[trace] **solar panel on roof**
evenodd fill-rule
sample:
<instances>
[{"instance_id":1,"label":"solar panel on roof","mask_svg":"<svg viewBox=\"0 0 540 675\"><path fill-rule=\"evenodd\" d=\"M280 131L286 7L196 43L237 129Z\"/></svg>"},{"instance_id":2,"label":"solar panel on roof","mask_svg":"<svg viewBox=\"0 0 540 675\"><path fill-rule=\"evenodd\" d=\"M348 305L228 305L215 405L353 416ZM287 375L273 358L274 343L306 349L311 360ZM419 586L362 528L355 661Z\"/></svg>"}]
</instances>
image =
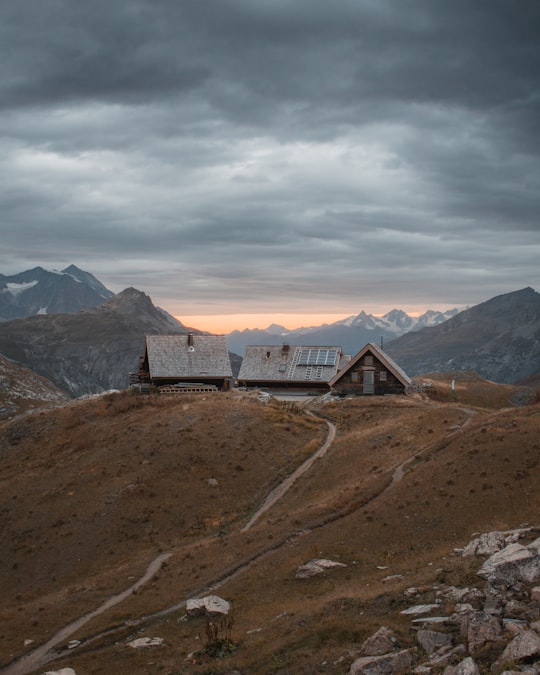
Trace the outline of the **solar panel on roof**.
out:
<instances>
[{"instance_id":1,"label":"solar panel on roof","mask_svg":"<svg viewBox=\"0 0 540 675\"><path fill-rule=\"evenodd\" d=\"M324 366L322 365L334 366L337 359L337 350L333 349L301 349L298 365L315 366Z\"/></svg>"}]
</instances>

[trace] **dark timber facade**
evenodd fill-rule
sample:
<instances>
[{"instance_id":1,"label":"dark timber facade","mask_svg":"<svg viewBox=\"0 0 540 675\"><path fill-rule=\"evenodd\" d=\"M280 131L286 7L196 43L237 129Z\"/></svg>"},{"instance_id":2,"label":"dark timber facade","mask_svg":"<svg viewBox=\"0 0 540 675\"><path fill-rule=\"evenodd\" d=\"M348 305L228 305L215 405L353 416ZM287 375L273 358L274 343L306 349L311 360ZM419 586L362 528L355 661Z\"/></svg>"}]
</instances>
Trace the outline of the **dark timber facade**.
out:
<instances>
[{"instance_id":1,"label":"dark timber facade","mask_svg":"<svg viewBox=\"0 0 540 675\"><path fill-rule=\"evenodd\" d=\"M411 381L404 371L381 349L372 343L368 343L344 368L337 373L329 383L332 390L341 395L376 395L403 394Z\"/></svg>"}]
</instances>

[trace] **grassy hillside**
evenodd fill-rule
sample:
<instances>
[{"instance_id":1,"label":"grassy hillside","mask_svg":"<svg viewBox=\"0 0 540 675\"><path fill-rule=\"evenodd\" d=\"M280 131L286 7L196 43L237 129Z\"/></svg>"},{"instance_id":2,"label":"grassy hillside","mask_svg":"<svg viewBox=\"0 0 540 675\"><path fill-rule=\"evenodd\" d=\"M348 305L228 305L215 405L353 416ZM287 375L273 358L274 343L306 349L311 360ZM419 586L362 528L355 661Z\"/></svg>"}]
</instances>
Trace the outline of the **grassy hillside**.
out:
<instances>
[{"instance_id":1,"label":"grassy hillside","mask_svg":"<svg viewBox=\"0 0 540 675\"><path fill-rule=\"evenodd\" d=\"M337 425L337 436L328 453L246 532L240 531L269 491L324 442L326 423L276 402L265 405L253 397L235 392L226 395L173 399L115 394L18 419L0 426L0 488L2 516L0 579L0 664L4 664L48 639L54 632L130 586L160 552L172 554L158 574L134 594L91 621L72 636L86 642L53 663L55 668L71 666L79 673L241 673L346 673L360 642L383 624L394 627L404 645L413 643L409 623L398 612L405 604L403 591L410 586L429 589L438 582L474 584L477 564L452 555L453 548L465 545L474 532L538 524L540 467L540 410L537 405L496 409L477 406L470 391L464 401L434 401L422 396L348 399L317 405L316 413ZM223 659L190 656L206 644L204 619L184 620L183 600L210 591L233 603L232 637L239 650ZM329 558L347 565L312 579L295 579L296 567L313 558ZM140 636L161 636L165 646L140 651L128 648L125 642ZM500 396L498 385L492 385L491 401Z\"/></svg>"}]
</instances>

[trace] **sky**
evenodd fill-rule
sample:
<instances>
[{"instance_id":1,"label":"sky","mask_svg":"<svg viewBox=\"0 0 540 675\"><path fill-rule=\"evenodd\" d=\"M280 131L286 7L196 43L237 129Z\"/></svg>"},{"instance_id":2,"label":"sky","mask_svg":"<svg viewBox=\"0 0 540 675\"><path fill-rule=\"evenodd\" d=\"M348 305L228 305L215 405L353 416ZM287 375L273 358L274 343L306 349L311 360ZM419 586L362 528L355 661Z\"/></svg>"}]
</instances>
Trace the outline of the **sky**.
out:
<instances>
[{"instance_id":1,"label":"sky","mask_svg":"<svg viewBox=\"0 0 540 675\"><path fill-rule=\"evenodd\" d=\"M530 285L540 291L540 2L534 0L176 0L2 0L0 10L0 274L13 274L37 266L59 270L72 263L96 276L115 293L131 285L189 325L206 329L238 328L280 322L291 328L366 311L378 315L397 307L411 313L471 305Z\"/></svg>"}]
</instances>

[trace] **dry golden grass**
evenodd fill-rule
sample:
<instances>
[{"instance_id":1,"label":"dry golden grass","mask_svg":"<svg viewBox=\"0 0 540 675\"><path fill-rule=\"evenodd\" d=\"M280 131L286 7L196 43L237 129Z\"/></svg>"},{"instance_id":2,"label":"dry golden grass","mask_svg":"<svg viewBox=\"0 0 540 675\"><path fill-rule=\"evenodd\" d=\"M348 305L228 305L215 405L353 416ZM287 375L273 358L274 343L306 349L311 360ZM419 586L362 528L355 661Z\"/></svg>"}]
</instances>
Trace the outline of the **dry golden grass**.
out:
<instances>
[{"instance_id":1,"label":"dry golden grass","mask_svg":"<svg viewBox=\"0 0 540 675\"><path fill-rule=\"evenodd\" d=\"M409 586L425 587L420 599L430 600L434 583L474 584L478 562L451 556L452 548L466 544L474 532L517 527L526 522L537 525L539 506L540 409L536 406L487 410L476 400L442 403L419 397L348 399L322 406L317 412L337 423L337 438L327 453L247 533L240 530L269 491L324 440L327 425L305 415L234 392L223 396L164 398L118 394L27 417L0 427L2 532L0 664L25 652L24 638L43 642L62 626L100 605L105 599L127 588L162 550L173 553L160 572L134 595L86 625L71 637L91 641L54 663L54 669L71 665L78 673L230 673L346 673L360 642L381 625L392 625L405 645L414 644L409 622L398 613L406 604L402 591ZM182 607L157 614L211 588L233 604L235 653L220 659L187 656L203 647L206 639L204 619L182 620ZM308 580L294 579L297 566L317 556L343 562L348 566ZM128 637L161 636L166 646L134 651L125 645ZM493 384L491 402L500 395Z\"/></svg>"}]
</instances>

